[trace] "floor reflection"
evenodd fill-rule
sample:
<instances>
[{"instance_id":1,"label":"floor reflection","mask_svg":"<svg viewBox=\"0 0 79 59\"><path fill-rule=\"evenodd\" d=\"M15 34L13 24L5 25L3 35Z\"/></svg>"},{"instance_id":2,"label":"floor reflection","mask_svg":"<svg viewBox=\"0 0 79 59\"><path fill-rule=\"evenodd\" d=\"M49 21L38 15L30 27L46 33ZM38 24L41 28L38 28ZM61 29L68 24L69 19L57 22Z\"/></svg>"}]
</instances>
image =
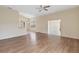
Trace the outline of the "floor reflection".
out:
<instances>
[{"instance_id":1,"label":"floor reflection","mask_svg":"<svg viewBox=\"0 0 79 59\"><path fill-rule=\"evenodd\" d=\"M35 32L30 32L30 40L32 44L36 44L37 43L37 39L36 34Z\"/></svg>"}]
</instances>

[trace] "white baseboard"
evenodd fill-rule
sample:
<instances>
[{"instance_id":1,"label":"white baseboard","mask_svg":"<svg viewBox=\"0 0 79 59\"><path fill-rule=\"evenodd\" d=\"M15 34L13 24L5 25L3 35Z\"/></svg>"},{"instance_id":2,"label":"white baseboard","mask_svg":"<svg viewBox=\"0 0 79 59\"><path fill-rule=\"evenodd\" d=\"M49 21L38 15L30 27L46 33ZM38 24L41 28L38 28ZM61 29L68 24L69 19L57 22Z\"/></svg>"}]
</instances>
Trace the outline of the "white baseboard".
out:
<instances>
[{"instance_id":1,"label":"white baseboard","mask_svg":"<svg viewBox=\"0 0 79 59\"><path fill-rule=\"evenodd\" d=\"M11 38L20 36L28 34L26 33L22 33L24 34L19 34L13 35L9 35L1 37L0 36L0 40Z\"/></svg>"},{"instance_id":2,"label":"white baseboard","mask_svg":"<svg viewBox=\"0 0 79 59\"><path fill-rule=\"evenodd\" d=\"M65 35L62 37L66 37L75 39L79 39L79 37L75 36L65 36Z\"/></svg>"}]
</instances>

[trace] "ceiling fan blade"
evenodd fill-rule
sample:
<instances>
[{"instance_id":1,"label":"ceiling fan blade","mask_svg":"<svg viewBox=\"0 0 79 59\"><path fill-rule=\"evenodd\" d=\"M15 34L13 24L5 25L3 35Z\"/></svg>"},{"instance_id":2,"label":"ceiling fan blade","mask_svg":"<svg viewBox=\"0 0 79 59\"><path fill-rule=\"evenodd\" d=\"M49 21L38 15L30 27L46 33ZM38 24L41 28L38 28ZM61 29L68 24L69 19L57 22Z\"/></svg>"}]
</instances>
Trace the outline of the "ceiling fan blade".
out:
<instances>
[{"instance_id":1,"label":"ceiling fan blade","mask_svg":"<svg viewBox=\"0 0 79 59\"><path fill-rule=\"evenodd\" d=\"M45 6L44 8L49 8L51 6L47 5L49 6Z\"/></svg>"},{"instance_id":2,"label":"ceiling fan blade","mask_svg":"<svg viewBox=\"0 0 79 59\"><path fill-rule=\"evenodd\" d=\"M48 9L43 9L46 11L48 11Z\"/></svg>"},{"instance_id":3,"label":"ceiling fan blade","mask_svg":"<svg viewBox=\"0 0 79 59\"><path fill-rule=\"evenodd\" d=\"M42 8L42 5L39 6Z\"/></svg>"}]
</instances>

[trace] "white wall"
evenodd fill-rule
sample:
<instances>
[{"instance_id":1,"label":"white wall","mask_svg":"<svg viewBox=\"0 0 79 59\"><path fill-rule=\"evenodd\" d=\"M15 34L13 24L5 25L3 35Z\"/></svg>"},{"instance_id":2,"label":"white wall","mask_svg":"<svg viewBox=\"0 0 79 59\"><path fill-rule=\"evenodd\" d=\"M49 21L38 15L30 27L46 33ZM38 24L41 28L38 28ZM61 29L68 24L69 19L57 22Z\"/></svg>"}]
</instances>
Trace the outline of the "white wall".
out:
<instances>
[{"instance_id":1,"label":"white wall","mask_svg":"<svg viewBox=\"0 0 79 59\"><path fill-rule=\"evenodd\" d=\"M0 6L0 41L2 39L14 37L26 34L26 29L24 28L18 28L19 14L18 12L11 10L3 6Z\"/></svg>"}]
</instances>

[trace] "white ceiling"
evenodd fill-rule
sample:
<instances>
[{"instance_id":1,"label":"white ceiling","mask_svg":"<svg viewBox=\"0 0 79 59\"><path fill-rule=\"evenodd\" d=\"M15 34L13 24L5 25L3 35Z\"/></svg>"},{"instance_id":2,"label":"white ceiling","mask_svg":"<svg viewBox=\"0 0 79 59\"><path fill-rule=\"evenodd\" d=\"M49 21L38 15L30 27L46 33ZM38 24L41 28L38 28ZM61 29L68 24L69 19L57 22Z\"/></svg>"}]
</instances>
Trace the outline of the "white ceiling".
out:
<instances>
[{"instance_id":1,"label":"white ceiling","mask_svg":"<svg viewBox=\"0 0 79 59\"><path fill-rule=\"evenodd\" d=\"M39 8L39 5L7 5L7 7L9 7L13 9L13 10L17 10L19 13L29 16L35 16L46 15L50 13L56 13L54 12L65 10L71 8L77 7L79 5L51 5L51 8L50 6L47 12L46 11L38 12L38 9L36 8Z\"/></svg>"}]
</instances>

